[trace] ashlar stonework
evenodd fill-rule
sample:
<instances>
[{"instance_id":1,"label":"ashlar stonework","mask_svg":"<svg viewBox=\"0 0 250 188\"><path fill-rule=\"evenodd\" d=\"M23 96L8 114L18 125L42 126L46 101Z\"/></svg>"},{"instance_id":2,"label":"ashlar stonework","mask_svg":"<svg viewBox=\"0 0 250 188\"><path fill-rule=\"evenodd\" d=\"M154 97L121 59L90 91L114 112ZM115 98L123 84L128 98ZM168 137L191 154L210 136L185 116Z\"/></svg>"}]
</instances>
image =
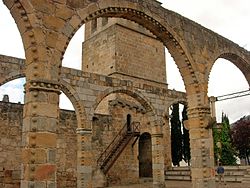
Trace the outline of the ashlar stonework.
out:
<instances>
[{"instance_id":1,"label":"ashlar stonework","mask_svg":"<svg viewBox=\"0 0 250 188\"><path fill-rule=\"evenodd\" d=\"M21 34L26 56L25 60L0 55L0 85L17 78L26 77L24 108L4 103L2 108L19 109L15 112L3 113L1 124L3 128L1 146L2 150L0 160L1 165L6 164L6 168L0 167L2 186L19 186L23 188L39 187L43 188L62 187L76 187L81 188L102 187L108 184L125 184L138 182L141 175L153 177L153 187L165 187L164 171L171 165L169 123L168 109L173 103L184 102L188 104L188 121L184 122L190 133L192 166L191 170L192 184L194 188L214 187L215 182L212 133L209 124L211 120L210 108L207 93L209 75L213 65L218 58L224 58L235 64L242 72L250 85L250 53L229 40L190 20L162 7L157 0L46 0L3 0L13 17ZM85 40L83 48L82 70L78 70L62 67L62 59L72 37L83 24L85 24ZM169 50L179 70L185 85L186 93L169 90L166 82L164 46ZM71 112L59 113L59 96L61 92L65 93L75 107L75 116ZM11 157L15 154L16 158Z\"/></svg>"}]
</instances>

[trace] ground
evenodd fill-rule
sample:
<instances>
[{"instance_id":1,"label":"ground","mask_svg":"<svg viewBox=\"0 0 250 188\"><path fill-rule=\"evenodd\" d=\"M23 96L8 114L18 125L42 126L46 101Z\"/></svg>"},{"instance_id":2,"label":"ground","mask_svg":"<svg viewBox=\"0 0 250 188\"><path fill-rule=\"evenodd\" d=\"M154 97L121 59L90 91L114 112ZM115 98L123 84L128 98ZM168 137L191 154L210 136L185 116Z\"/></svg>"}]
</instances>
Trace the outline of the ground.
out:
<instances>
[{"instance_id":1,"label":"ground","mask_svg":"<svg viewBox=\"0 0 250 188\"><path fill-rule=\"evenodd\" d=\"M166 181L166 188L191 188L191 182L187 181ZM217 188L250 188L250 185L248 185L240 183L236 183L226 182L226 185L222 184L220 186L217 182L216 187ZM113 186L109 188L153 188L153 187L151 182L147 182L142 184L137 184L122 186Z\"/></svg>"}]
</instances>

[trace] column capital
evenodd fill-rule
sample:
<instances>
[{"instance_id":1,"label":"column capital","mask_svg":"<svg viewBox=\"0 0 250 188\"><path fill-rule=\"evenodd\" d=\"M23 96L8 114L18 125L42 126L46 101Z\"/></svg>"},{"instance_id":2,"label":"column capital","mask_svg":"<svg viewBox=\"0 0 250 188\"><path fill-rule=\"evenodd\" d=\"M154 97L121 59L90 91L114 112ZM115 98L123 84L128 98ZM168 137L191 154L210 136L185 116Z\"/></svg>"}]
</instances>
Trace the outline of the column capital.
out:
<instances>
[{"instance_id":1,"label":"column capital","mask_svg":"<svg viewBox=\"0 0 250 188\"><path fill-rule=\"evenodd\" d=\"M62 92L60 92L61 88L61 84L59 82L55 82L50 80L51 81L47 80L32 80L28 81L25 85L25 91L34 91L39 90L37 91L41 90L40 91L42 90L48 92L55 92L59 94Z\"/></svg>"},{"instance_id":2,"label":"column capital","mask_svg":"<svg viewBox=\"0 0 250 188\"><path fill-rule=\"evenodd\" d=\"M204 128L208 129L212 128L212 127L216 121L215 118L211 117L210 108L208 107L198 107L194 108L188 109L188 120L185 120L184 123L185 128L189 130L192 128Z\"/></svg>"}]
</instances>

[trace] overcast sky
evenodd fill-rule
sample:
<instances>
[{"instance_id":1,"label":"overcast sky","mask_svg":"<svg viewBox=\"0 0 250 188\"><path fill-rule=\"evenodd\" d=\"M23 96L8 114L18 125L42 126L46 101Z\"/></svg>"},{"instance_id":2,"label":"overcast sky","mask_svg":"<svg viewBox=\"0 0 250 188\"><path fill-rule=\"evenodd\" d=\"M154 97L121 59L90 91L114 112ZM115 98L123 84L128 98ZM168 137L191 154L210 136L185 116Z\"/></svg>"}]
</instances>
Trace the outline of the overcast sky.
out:
<instances>
[{"instance_id":1,"label":"overcast sky","mask_svg":"<svg viewBox=\"0 0 250 188\"><path fill-rule=\"evenodd\" d=\"M168 9L172 10L208 28L233 41L248 50L250 50L250 0L211 0L207 1L195 0L161 0L163 6ZM209 96L217 96L235 92L249 89L247 82L242 73L232 63L222 59L219 59L213 68L210 76L209 87ZM0 54L8 55L16 57L25 58L21 39L15 24L7 9L0 0ZM243 116L250 114L250 96L240 98L216 103L217 116L217 120L220 121L222 111L228 115L231 122L233 122ZM70 43L69 47L66 52L63 62L64 66L80 69L81 65L81 43L84 39L83 30L83 26L76 34ZM167 70L169 88L178 90L185 91L183 82L176 66L169 54L166 52ZM23 101L23 86L24 80L19 79L0 87L0 100L5 93L9 94L12 102ZM61 107L65 108L71 106L69 101L62 94L61 101Z\"/></svg>"}]
</instances>

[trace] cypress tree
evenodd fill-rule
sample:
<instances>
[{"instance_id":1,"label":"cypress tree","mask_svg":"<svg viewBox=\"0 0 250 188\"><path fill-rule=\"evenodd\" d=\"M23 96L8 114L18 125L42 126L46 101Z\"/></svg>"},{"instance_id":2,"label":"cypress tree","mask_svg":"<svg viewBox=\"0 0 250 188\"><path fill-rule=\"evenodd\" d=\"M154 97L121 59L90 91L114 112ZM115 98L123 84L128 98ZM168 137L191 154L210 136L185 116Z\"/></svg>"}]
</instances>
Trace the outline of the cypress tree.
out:
<instances>
[{"instance_id":1,"label":"cypress tree","mask_svg":"<svg viewBox=\"0 0 250 188\"><path fill-rule=\"evenodd\" d=\"M228 117L226 115L222 114L222 122L221 139L221 159L222 164L227 165L236 165L236 150L233 148L232 141L230 134L230 125Z\"/></svg>"},{"instance_id":2,"label":"cypress tree","mask_svg":"<svg viewBox=\"0 0 250 188\"><path fill-rule=\"evenodd\" d=\"M173 105L173 111L172 109L170 124L171 122L171 146L172 162L174 166L179 166L179 164L182 159L182 141L181 137L182 137L181 127L181 123L179 117L179 105L178 103Z\"/></svg>"},{"instance_id":3,"label":"cypress tree","mask_svg":"<svg viewBox=\"0 0 250 188\"><path fill-rule=\"evenodd\" d=\"M189 130L187 130L184 126L184 121L188 119L187 114L187 107L188 106L184 105L184 108L182 112L182 120L183 136L183 158L186 163L188 163L188 166L190 166L190 161L191 157L190 150L190 145Z\"/></svg>"}]
</instances>

